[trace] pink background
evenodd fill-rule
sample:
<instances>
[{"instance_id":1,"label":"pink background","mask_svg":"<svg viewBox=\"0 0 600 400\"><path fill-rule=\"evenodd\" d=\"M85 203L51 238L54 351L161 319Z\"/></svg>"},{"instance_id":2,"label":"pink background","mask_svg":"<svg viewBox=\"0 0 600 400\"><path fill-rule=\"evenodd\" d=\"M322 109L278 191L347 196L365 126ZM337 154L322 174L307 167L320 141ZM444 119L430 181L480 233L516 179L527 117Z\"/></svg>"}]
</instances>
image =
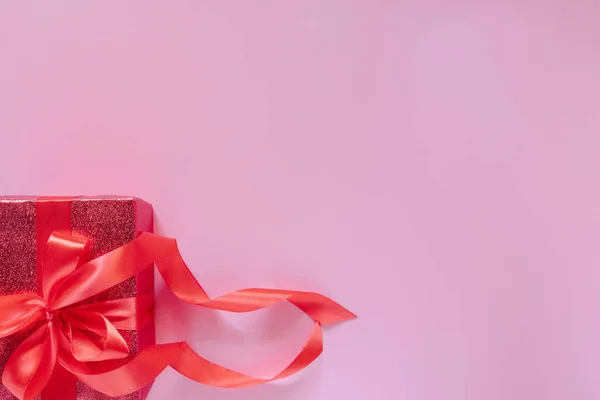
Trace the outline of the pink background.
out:
<instances>
[{"instance_id":1,"label":"pink background","mask_svg":"<svg viewBox=\"0 0 600 400\"><path fill-rule=\"evenodd\" d=\"M599 4L594 1L331 1L90 1L8 2L0 4L0 187L3 194L133 194L154 203L160 233L178 238L184 255L211 295L253 285L323 291L360 315L358 320L325 331L325 355L300 376L267 386L229 391L198 386L169 370L158 379L149 399L195 400L404 399L416 400L597 399L600 395L600 156L600 57ZM310 322L292 308L283 306L248 316L226 315L179 306L158 281L160 341L187 339L207 358L255 375L271 375L290 361L310 329Z\"/></svg>"}]
</instances>

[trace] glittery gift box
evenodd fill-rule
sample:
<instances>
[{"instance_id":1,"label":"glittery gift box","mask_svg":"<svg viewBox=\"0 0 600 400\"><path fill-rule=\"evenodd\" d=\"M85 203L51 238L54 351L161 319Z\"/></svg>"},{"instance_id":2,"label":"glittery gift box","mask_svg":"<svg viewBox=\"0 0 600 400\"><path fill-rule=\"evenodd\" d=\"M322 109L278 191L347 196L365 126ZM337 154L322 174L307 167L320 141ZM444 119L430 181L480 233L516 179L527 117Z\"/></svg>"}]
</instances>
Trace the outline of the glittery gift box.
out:
<instances>
[{"instance_id":1,"label":"glittery gift box","mask_svg":"<svg viewBox=\"0 0 600 400\"><path fill-rule=\"evenodd\" d=\"M40 202L66 201L32 197L0 197L0 295L23 293L37 293L39 285L37 266L39 225L36 210ZM70 227L56 226L56 230L70 229L72 235L89 238L92 242L90 256L94 258L120 247L133 239L141 232L153 230L152 206L136 197L114 197L78 197L70 199ZM149 268L143 272L95 297L94 302L132 296L153 291L153 269ZM129 346L131 356L138 354L143 348L155 342L153 321L136 331L120 331ZM0 374L12 352L25 338L27 334L17 334L0 340ZM89 388L80 382L76 382L77 399L87 400L114 399ZM149 386L139 391L119 398L121 400L144 400L150 388ZM16 399L4 386L0 385L0 400ZM53 228L52 217L43 223ZM114 362L120 365L130 360L125 359Z\"/></svg>"}]
</instances>

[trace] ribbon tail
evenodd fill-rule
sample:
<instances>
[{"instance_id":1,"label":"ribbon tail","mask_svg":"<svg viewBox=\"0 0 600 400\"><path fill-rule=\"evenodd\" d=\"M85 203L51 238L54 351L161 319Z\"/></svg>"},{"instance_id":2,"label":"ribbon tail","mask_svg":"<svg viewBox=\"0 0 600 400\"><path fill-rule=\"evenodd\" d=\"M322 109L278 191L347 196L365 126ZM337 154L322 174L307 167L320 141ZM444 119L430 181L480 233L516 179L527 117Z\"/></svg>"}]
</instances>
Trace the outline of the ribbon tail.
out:
<instances>
[{"instance_id":1,"label":"ribbon tail","mask_svg":"<svg viewBox=\"0 0 600 400\"><path fill-rule=\"evenodd\" d=\"M322 333L320 324L315 321L315 326L303 348L291 363L280 373L269 379L256 378L232 370L209 361L194 352L186 342L180 342L150 346L144 349L141 353L128 363L116 369L106 372L95 372L90 364L68 364L64 367L72 372L78 379L90 387L98 391L114 397L123 396L134 392L144 387L153 381L166 367L170 366L186 377L205 385L224 388L237 388L258 385L290 376L303 369L315 360L322 353Z\"/></svg>"},{"instance_id":2,"label":"ribbon tail","mask_svg":"<svg viewBox=\"0 0 600 400\"><path fill-rule=\"evenodd\" d=\"M258 310L286 300L298 307L314 320L324 324L330 324L356 318L354 314L327 297L317 293L296 291L257 288L240 290L226 294L213 300L207 294L186 265L179 251L175 240L150 234L144 233L138 239L142 248L152 257L161 275L173 293L184 302L209 308L226 311L244 313Z\"/></svg>"},{"instance_id":3,"label":"ribbon tail","mask_svg":"<svg viewBox=\"0 0 600 400\"><path fill-rule=\"evenodd\" d=\"M302 349L294 359L285 369L275 376L269 379L264 379L252 377L226 368L206 360L198 355L186 344L182 348L179 357L172 362L171 366L181 374L195 381L209 386L225 388L238 388L252 386L270 382L290 376L300 371L309 365L321 354L323 349L322 342L322 330L319 323L316 321L313 329Z\"/></svg>"}]
</instances>

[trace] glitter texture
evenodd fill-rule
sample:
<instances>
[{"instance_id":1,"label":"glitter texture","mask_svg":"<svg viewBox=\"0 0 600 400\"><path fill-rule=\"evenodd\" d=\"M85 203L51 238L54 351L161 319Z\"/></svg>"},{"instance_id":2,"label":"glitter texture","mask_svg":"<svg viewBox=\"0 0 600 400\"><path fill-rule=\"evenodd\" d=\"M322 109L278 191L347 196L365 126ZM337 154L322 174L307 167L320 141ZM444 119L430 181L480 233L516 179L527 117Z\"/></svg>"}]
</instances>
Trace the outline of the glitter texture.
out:
<instances>
[{"instance_id":1,"label":"glitter texture","mask_svg":"<svg viewBox=\"0 0 600 400\"><path fill-rule=\"evenodd\" d=\"M16 200L2 199L0 203L0 295L23 293L37 293L36 261L36 235L35 204L34 200ZM27 337L29 332L23 332L0 339L0 373L4 371L4 366L13 350ZM0 400L11 400L16 399L4 386L0 384Z\"/></svg>"},{"instance_id":2,"label":"glitter texture","mask_svg":"<svg viewBox=\"0 0 600 400\"><path fill-rule=\"evenodd\" d=\"M71 222L73 235L85 237L92 240L90 257L95 258L119 247L134 239L140 231L152 231L152 207L139 199L128 197L79 197L71 201ZM35 198L0 198L0 294L10 294L37 291L36 257L36 213ZM135 296L136 294L153 290L153 271L150 269L84 302L89 302ZM154 343L154 328L152 323L138 331L120 331L130 348L130 355L134 356L145 346ZM27 332L0 339L0 373L3 368L11 352L27 337ZM82 400L103 400L116 399L98 392L77 381L77 399ZM150 386L135 393L117 398L119 400L143 400L147 396ZM0 400L11 400L16 399L4 386L0 385ZM130 358L115 362L116 366L127 362Z\"/></svg>"},{"instance_id":3,"label":"glitter texture","mask_svg":"<svg viewBox=\"0 0 600 400\"><path fill-rule=\"evenodd\" d=\"M20 201L0 200L0 294L36 293L37 289L36 262L36 235L35 202L30 200Z\"/></svg>"}]
</instances>

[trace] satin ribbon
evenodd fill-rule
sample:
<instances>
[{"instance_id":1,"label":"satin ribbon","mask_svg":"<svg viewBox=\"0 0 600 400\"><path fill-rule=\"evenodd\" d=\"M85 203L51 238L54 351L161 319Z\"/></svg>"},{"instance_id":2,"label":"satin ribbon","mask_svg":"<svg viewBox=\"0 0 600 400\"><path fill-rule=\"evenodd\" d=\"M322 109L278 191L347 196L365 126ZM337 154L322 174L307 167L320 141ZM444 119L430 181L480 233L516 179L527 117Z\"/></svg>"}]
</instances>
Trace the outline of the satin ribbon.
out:
<instances>
[{"instance_id":1,"label":"satin ribbon","mask_svg":"<svg viewBox=\"0 0 600 400\"><path fill-rule=\"evenodd\" d=\"M10 356L2 376L2 383L20 400L33 400L45 388L53 374L65 370L90 387L107 395L116 397L132 393L148 385L168 366L191 379L206 385L227 388L251 386L290 376L307 366L322 353L322 325L353 319L355 315L325 296L311 292L264 289L244 289L211 299L196 280L185 264L178 250L175 240L144 232L126 245L93 260L87 261L88 241L56 232L50 236L45 250L42 273L42 295L24 294L0 296L0 338L25 330L30 334ZM122 366L114 367L114 361L128 357L130 348L118 330L136 330L150 320L153 312L153 295L149 293L129 298L79 305L82 300L88 299L134 276L153 263L171 290L183 302L214 309L242 313L258 310L282 301L288 301L303 311L314 320L314 327L302 350L284 370L271 379L260 379L236 372L206 360L192 350L186 342L153 345L145 348L134 358ZM62 398L59 386L52 389L56 398Z\"/></svg>"}]
</instances>

